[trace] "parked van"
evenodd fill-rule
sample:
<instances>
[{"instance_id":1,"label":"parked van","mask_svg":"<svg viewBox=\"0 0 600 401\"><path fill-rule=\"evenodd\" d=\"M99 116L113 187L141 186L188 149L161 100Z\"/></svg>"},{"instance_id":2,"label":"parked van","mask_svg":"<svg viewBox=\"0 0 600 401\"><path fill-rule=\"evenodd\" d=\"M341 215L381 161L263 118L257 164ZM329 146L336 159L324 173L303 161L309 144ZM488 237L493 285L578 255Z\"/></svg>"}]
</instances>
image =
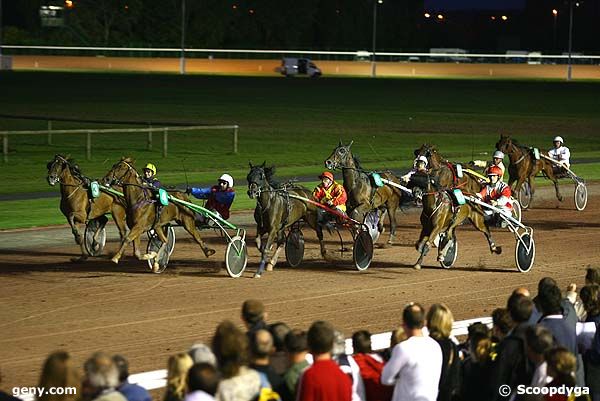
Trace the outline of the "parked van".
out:
<instances>
[{"instance_id":1,"label":"parked van","mask_svg":"<svg viewBox=\"0 0 600 401\"><path fill-rule=\"evenodd\" d=\"M321 70L309 59L305 58L283 58L280 71L282 75L287 76L306 75L312 78L316 78L321 76L322 74Z\"/></svg>"}]
</instances>

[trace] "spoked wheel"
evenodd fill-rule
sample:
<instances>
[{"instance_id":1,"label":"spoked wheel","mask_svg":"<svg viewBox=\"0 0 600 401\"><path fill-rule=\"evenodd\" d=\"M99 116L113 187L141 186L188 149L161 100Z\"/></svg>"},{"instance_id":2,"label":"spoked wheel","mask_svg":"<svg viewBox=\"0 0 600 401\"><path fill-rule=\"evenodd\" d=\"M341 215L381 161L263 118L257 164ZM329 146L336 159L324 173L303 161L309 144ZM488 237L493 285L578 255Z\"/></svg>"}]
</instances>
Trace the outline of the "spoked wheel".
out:
<instances>
[{"instance_id":1,"label":"spoked wheel","mask_svg":"<svg viewBox=\"0 0 600 401\"><path fill-rule=\"evenodd\" d=\"M162 242L154 230L149 230L148 235L149 239L147 249L147 253L158 252L157 258L148 259L148 264L151 270L155 273L162 273L168 265L170 257L174 249L175 243L175 232L173 227L167 224L163 229L167 237L167 244L164 250L159 252L162 246ZM157 262L159 268L154 268L155 261Z\"/></svg>"},{"instance_id":2,"label":"spoked wheel","mask_svg":"<svg viewBox=\"0 0 600 401\"><path fill-rule=\"evenodd\" d=\"M236 278L242 275L246 267L248 258L245 240L239 236L234 236L228 244L225 255L225 262L227 271L230 277Z\"/></svg>"},{"instance_id":3,"label":"spoked wheel","mask_svg":"<svg viewBox=\"0 0 600 401\"><path fill-rule=\"evenodd\" d=\"M515 219L520 223L522 222L522 209L520 204L518 200L516 199L512 199L512 211L511 216Z\"/></svg>"},{"instance_id":4,"label":"spoked wheel","mask_svg":"<svg viewBox=\"0 0 600 401\"><path fill-rule=\"evenodd\" d=\"M587 188L584 182L577 182L574 193L574 198L576 209L579 211L583 211L585 208L587 204L587 198L588 200L587 192Z\"/></svg>"},{"instance_id":5,"label":"spoked wheel","mask_svg":"<svg viewBox=\"0 0 600 401\"><path fill-rule=\"evenodd\" d=\"M354 242L353 251L353 258L355 266L359 271L363 271L367 269L370 265L372 261L373 257L373 241L369 231L361 230L356 237Z\"/></svg>"},{"instance_id":6,"label":"spoked wheel","mask_svg":"<svg viewBox=\"0 0 600 401\"><path fill-rule=\"evenodd\" d=\"M288 234L286 238L285 249L286 260L291 267L296 267L300 265L303 259L305 247L305 243L302 231L298 228L293 228Z\"/></svg>"},{"instance_id":7,"label":"spoked wheel","mask_svg":"<svg viewBox=\"0 0 600 401\"><path fill-rule=\"evenodd\" d=\"M106 241L106 231L105 227L106 221L105 215L100 217L89 221L86 226L84 240L85 249L90 256L98 256L102 254Z\"/></svg>"},{"instance_id":8,"label":"spoked wheel","mask_svg":"<svg viewBox=\"0 0 600 401\"><path fill-rule=\"evenodd\" d=\"M373 210L366 214L364 220L364 224L367 228L374 244L377 241L380 235L379 226L379 222L380 218L378 210Z\"/></svg>"},{"instance_id":9,"label":"spoked wheel","mask_svg":"<svg viewBox=\"0 0 600 401\"><path fill-rule=\"evenodd\" d=\"M533 238L529 234L525 234L521 236L521 240L517 239L515 253L515 258L517 267L520 272L526 272L530 271L533 265L535 258L535 243Z\"/></svg>"},{"instance_id":10,"label":"spoked wheel","mask_svg":"<svg viewBox=\"0 0 600 401\"><path fill-rule=\"evenodd\" d=\"M447 251L445 256L441 262L440 260L440 264L443 268L448 269L452 267L456 261L458 254L458 243L455 235L453 240L451 240L450 245ZM440 250L445 248L449 241L448 236L443 235L441 238L439 248Z\"/></svg>"},{"instance_id":11,"label":"spoked wheel","mask_svg":"<svg viewBox=\"0 0 600 401\"><path fill-rule=\"evenodd\" d=\"M525 210L529 208L531 201L531 188L528 182L526 181L522 184L521 188L518 193L518 200L520 204L522 209Z\"/></svg>"}]
</instances>

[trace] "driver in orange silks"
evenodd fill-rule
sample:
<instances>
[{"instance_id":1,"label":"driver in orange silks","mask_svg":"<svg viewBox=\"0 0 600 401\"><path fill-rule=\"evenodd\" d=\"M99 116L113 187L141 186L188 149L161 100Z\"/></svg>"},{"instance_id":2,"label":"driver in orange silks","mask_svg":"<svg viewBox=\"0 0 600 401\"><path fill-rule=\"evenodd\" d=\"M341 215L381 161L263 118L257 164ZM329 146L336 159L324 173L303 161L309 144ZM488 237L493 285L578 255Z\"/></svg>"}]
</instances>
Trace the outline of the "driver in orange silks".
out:
<instances>
[{"instance_id":1,"label":"driver in orange silks","mask_svg":"<svg viewBox=\"0 0 600 401\"><path fill-rule=\"evenodd\" d=\"M323 181L313 190L313 198L318 202L345 214L346 208L347 194L342 184L335 182L333 174L330 172L324 172L318 177Z\"/></svg>"}]
</instances>

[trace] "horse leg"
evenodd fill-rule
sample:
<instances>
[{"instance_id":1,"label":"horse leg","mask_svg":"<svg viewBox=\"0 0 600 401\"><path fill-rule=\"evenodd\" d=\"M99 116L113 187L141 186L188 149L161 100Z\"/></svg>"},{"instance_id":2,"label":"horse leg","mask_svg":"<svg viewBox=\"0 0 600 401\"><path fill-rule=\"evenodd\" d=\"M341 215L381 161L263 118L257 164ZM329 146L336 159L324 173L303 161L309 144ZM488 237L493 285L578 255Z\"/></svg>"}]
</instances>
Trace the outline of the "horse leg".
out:
<instances>
[{"instance_id":1,"label":"horse leg","mask_svg":"<svg viewBox=\"0 0 600 401\"><path fill-rule=\"evenodd\" d=\"M78 227L78 222L85 221L85 214L81 213L71 213L68 218L69 225L71 226L72 233L74 237L76 244L80 245L80 250L81 254L80 257L71 259L72 262L78 262L87 260L88 254L85 248L84 240L83 235Z\"/></svg>"},{"instance_id":2,"label":"horse leg","mask_svg":"<svg viewBox=\"0 0 600 401\"><path fill-rule=\"evenodd\" d=\"M199 231L195 224L195 218L191 215L185 214L182 218L182 222L185 230L189 233L200 246L202 249L206 257L209 257L215 254L215 250L208 247L202 239Z\"/></svg>"},{"instance_id":3,"label":"horse leg","mask_svg":"<svg viewBox=\"0 0 600 401\"><path fill-rule=\"evenodd\" d=\"M146 231L146 228L144 224L139 223L134 225L134 226L121 243L120 247L116 254L110 259L116 264L118 264L120 259L123 254L125 249L129 243L137 239L142 233ZM141 256L142 261L146 255Z\"/></svg>"},{"instance_id":4,"label":"horse leg","mask_svg":"<svg viewBox=\"0 0 600 401\"><path fill-rule=\"evenodd\" d=\"M168 245L168 239L166 234L164 233L163 226L158 226L158 225L154 227L154 230L161 242L161 247L156 251L149 254L143 256L143 259L154 259L152 270L156 273L160 269L160 265L158 262L157 256L161 254L165 250Z\"/></svg>"},{"instance_id":5,"label":"horse leg","mask_svg":"<svg viewBox=\"0 0 600 401\"><path fill-rule=\"evenodd\" d=\"M502 253L502 246L496 246L490 232L489 227L485 223L484 216L478 213L472 212L472 214L468 217L474 227L485 235L488 242L489 247L491 253L500 254Z\"/></svg>"},{"instance_id":6,"label":"horse leg","mask_svg":"<svg viewBox=\"0 0 600 401\"><path fill-rule=\"evenodd\" d=\"M277 232L275 229L271 229L268 236L266 244L265 244L261 254L261 260L257 271L254 276L254 278L260 278L262 274L263 274L265 270L265 266L269 257L269 253L273 245Z\"/></svg>"},{"instance_id":7,"label":"horse leg","mask_svg":"<svg viewBox=\"0 0 600 401\"><path fill-rule=\"evenodd\" d=\"M394 205L387 208L388 217L390 225L390 234L388 239L387 244L391 246L395 242L396 238L397 222L396 217L397 205ZM382 215L381 223L383 226L383 217Z\"/></svg>"}]
</instances>

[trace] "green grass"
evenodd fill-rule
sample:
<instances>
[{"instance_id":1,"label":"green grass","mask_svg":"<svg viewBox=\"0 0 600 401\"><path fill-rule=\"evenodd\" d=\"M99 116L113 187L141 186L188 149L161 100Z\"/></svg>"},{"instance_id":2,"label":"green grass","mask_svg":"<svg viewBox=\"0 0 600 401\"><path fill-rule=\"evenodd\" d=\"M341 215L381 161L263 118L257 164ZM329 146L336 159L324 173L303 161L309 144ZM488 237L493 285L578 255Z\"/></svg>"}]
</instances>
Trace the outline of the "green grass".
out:
<instances>
[{"instance_id":1,"label":"green grass","mask_svg":"<svg viewBox=\"0 0 600 401\"><path fill-rule=\"evenodd\" d=\"M154 133L154 150L146 151L146 134L121 134L93 138L93 160L85 161L85 136L54 136L54 145L46 145L44 136L10 137L9 164L2 166L0 194L51 191L45 181L45 166L55 153L69 154L77 159L85 175L100 178L121 155L135 156L138 165L151 161L157 165L161 181L166 184L185 184L184 163L190 183L213 182L221 172L228 171L234 176L239 192L236 202L241 202L249 162L275 164L279 176L317 175L323 168L323 163L340 139L354 142L352 148L368 169L391 168L401 170L410 167L413 149L425 142L435 143L447 158L466 161L476 158L489 158L500 133L510 133L521 142L546 149L555 134L564 136L575 160L594 162L590 164L575 164L574 170L586 179L600 179L600 117L600 82L557 82L541 81L418 79L293 79L254 77L190 76L147 74L108 74L29 72L0 73L0 110L4 113L107 120L164 121L200 124L239 124L239 155L231 153L231 133L223 131L202 131L193 133L169 134L169 158L161 158L161 136ZM0 119L0 130L46 129L46 121ZM113 125L55 122L52 128L113 128ZM0 202L0 214L10 205L6 202Z\"/></svg>"}]
</instances>

